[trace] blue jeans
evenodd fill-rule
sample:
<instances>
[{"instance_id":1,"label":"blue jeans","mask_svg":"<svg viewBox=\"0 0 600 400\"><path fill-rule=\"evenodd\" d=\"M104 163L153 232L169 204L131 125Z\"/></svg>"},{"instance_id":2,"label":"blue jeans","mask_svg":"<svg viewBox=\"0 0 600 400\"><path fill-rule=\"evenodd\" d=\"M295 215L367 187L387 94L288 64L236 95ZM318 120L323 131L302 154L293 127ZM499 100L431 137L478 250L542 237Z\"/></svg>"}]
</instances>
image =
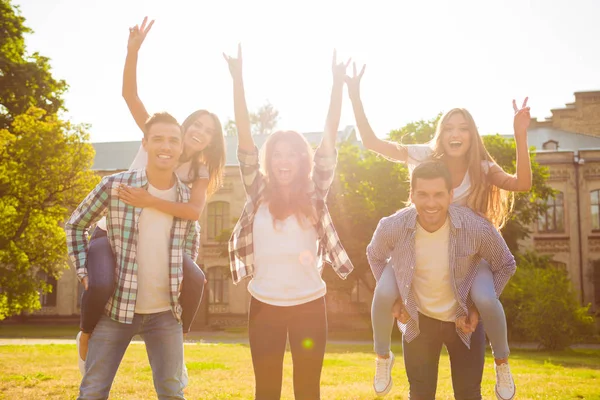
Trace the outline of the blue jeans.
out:
<instances>
[{"instance_id":1,"label":"blue jeans","mask_svg":"<svg viewBox=\"0 0 600 400\"><path fill-rule=\"evenodd\" d=\"M93 232L88 248L86 264L88 272L88 289L82 293L80 325L82 331L86 333L92 333L100 318L104 313L105 306L114 290L116 264L106 231L96 228ZM188 333L201 303L204 287L205 275L198 265L186 254L184 254L182 287L179 300L182 307L183 332Z\"/></svg>"},{"instance_id":2,"label":"blue jeans","mask_svg":"<svg viewBox=\"0 0 600 400\"><path fill-rule=\"evenodd\" d=\"M477 327L471 338L470 349L462 342L456 331L455 322L444 322L419 314L419 322L420 334L409 343L403 340L403 353L406 371L409 383L409 400L434 400L436 395L439 361L442 345L446 346L450 358L452 381L455 400L481 400L481 384L484 365L485 345L485 336L483 327L481 322Z\"/></svg>"},{"instance_id":3,"label":"blue jeans","mask_svg":"<svg viewBox=\"0 0 600 400\"><path fill-rule=\"evenodd\" d=\"M144 340L153 376L154 386L159 400L168 399L184 399L182 378L183 366L183 341L182 328L170 310L161 313L151 314L135 314L132 325L117 322L104 315L100 319L90 339L84 377L81 383L78 400L107 399L116 373L125 352L134 335L139 334Z\"/></svg>"},{"instance_id":4,"label":"blue jeans","mask_svg":"<svg viewBox=\"0 0 600 400\"><path fill-rule=\"evenodd\" d=\"M509 356L509 347L507 339L507 326L505 314L501 303L496 297L493 281L493 275L487 262L482 260L479 266L478 272L471 288L471 297L477 308L483 321L485 321L485 331L492 347L493 354L496 359L503 359ZM379 355L388 355L391 345L391 337L394 321L392 314L392 307L394 303L400 296L393 267L389 264L385 268L381 277L377 284L373 299L371 313L375 352Z\"/></svg>"}]
</instances>

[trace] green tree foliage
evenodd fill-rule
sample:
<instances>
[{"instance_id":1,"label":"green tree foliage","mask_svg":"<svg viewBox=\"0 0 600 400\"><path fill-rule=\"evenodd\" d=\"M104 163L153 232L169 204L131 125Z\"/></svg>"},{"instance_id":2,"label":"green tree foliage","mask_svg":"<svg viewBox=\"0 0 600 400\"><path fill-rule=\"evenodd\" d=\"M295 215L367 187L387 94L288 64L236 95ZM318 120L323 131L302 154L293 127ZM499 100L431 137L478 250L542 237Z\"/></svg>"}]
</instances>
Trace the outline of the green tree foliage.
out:
<instances>
[{"instance_id":1,"label":"green tree foliage","mask_svg":"<svg viewBox=\"0 0 600 400\"><path fill-rule=\"evenodd\" d=\"M33 32L25 25L25 18L21 16L18 7L11 4L10 0L0 0L0 129L8 129L11 123L18 115L23 114L32 106L45 110L49 115L57 113L63 106L63 101L61 97L67 88L66 82L62 80L57 80L51 75L49 60L36 52L30 55L26 53L24 35Z\"/></svg>"},{"instance_id":2,"label":"green tree foliage","mask_svg":"<svg viewBox=\"0 0 600 400\"><path fill-rule=\"evenodd\" d=\"M72 211L99 179L90 169L94 154L92 146L86 142L88 138L83 126L74 126L60 120L54 115L46 115L45 111L33 108L27 113L16 117L10 128L0 130L0 288L0 318L39 308L39 292L50 289L44 284L46 276L57 277L66 266L66 239L62 224Z\"/></svg>"},{"instance_id":3,"label":"green tree foliage","mask_svg":"<svg viewBox=\"0 0 600 400\"><path fill-rule=\"evenodd\" d=\"M511 338L515 340L525 340L538 342L544 347L550 349L563 349L580 340L592 336L594 329L594 319L589 313L590 306L581 307L564 266L553 263L549 257L527 252L517 257L518 267L516 274L509 282L501 298L505 310Z\"/></svg>"},{"instance_id":4,"label":"green tree foliage","mask_svg":"<svg viewBox=\"0 0 600 400\"><path fill-rule=\"evenodd\" d=\"M90 170L94 155L84 126L77 126L60 120L57 115L63 105L62 95L67 87L65 82L51 77L49 59L36 53L27 55L23 35L31 33L17 7L7 0L0 0L0 319L39 308L39 295L52 289L46 282L46 277L58 277L66 265L66 238L62 225L69 214L99 179Z\"/></svg>"}]
</instances>

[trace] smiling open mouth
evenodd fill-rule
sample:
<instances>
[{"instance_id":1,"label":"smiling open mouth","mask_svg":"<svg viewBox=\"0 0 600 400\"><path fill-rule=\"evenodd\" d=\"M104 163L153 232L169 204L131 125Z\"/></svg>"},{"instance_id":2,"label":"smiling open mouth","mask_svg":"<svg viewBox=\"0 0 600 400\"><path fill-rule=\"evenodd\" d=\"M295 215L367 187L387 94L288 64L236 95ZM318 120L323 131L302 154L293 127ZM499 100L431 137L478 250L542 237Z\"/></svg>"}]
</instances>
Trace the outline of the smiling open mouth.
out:
<instances>
[{"instance_id":1,"label":"smiling open mouth","mask_svg":"<svg viewBox=\"0 0 600 400\"><path fill-rule=\"evenodd\" d=\"M279 168L278 171L280 177L285 179L289 179L291 174L291 170L286 168Z\"/></svg>"},{"instance_id":2,"label":"smiling open mouth","mask_svg":"<svg viewBox=\"0 0 600 400\"><path fill-rule=\"evenodd\" d=\"M458 141L454 140L456 141L450 141L449 143L451 148L453 149L457 149L461 147L462 145L462 141Z\"/></svg>"}]
</instances>

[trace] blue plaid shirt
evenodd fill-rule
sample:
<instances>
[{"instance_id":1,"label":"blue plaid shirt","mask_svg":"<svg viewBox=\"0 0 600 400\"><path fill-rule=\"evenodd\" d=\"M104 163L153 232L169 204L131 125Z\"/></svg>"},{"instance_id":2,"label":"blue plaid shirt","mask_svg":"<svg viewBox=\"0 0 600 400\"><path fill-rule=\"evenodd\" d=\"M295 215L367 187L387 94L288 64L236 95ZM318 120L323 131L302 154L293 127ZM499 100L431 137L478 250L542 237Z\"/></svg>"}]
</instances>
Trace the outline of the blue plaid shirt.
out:
<instances>
[{"instance_id":1,"label":"blue plaid shirt","mask_svg":"<svg viewBox=\"0 0 600 400\"><path fill-rule=\"evenodd\" d=\"M451 205L448 212L450 220L449 255L449 264L452 282L459 305L456 311L456 318L467 315L468 307L472 305L469 294L480 262L483 258L490 263L496 295L499 297L510 278L516 271L515 259L500 234L488 220L466 207ZM371 241L367 248L367 256L375 278L378 282L387 264L391 263L394 269L400 294L410 318L406 324L398 323L406 341L410 342L419 335L418 311L412 281L416 267L415 244L415 237L417 225L417 213L415 207L407 207L388 217L383 218L379 223ZM467 347L470 347L471 333L466 334L457 328L458 334Z\"/></svg>"},{"instance_id":2,"label":"blue plaid shirt","mask_svg":"<svg viewBox=\"0 0 600 400\"><path fill-rule=\"evenodd\" d=\"M137 265L136 254L138 234L138 220L143 209L127 205L112 191L122 184L133 187L147 187L148 183L145 168L106 176L75 210L65 226L69 256L75 267L79 280L87 275L86 259L88 246L87 239L87 232L92 223L98 220L104 211L108 210L107 221L107 233L117 265L115 290L106 306L107 315L116 321L124 323L133 323L137 293ZM174 217L169 246L170 261L169 270L171 308L176 317L181 320L181 307L178 301L180 285L183 277L183 258L184 250L193 260L197 259L199 248L199 226L197 221L188 221ZM177 178L177 202L188 202L190 198L190 189Z\"/></svg>"}]
</instances>

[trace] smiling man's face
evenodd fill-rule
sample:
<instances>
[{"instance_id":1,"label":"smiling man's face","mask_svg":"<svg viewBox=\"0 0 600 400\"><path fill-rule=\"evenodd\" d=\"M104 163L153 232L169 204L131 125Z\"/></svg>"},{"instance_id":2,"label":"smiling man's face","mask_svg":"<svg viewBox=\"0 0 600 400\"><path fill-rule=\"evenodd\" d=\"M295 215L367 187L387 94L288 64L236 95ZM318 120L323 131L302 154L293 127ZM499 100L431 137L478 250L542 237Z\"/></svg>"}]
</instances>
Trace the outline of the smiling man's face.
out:
<instances>
[{"instance_id":1,"label":"smiling man's face","mask_svg":"<svg viewBox=\"0 0 600 400\"><path fill-rule=\"evenodd\" d=\"M447 218L448 210L453 198L453 191L449 189L444 178L438 177L433 179L417 178L411 190L411 202L414 204L417 211L419 224L426 230L430 232L434 232L443 226Z\"/></svg>"}]
</instances>

